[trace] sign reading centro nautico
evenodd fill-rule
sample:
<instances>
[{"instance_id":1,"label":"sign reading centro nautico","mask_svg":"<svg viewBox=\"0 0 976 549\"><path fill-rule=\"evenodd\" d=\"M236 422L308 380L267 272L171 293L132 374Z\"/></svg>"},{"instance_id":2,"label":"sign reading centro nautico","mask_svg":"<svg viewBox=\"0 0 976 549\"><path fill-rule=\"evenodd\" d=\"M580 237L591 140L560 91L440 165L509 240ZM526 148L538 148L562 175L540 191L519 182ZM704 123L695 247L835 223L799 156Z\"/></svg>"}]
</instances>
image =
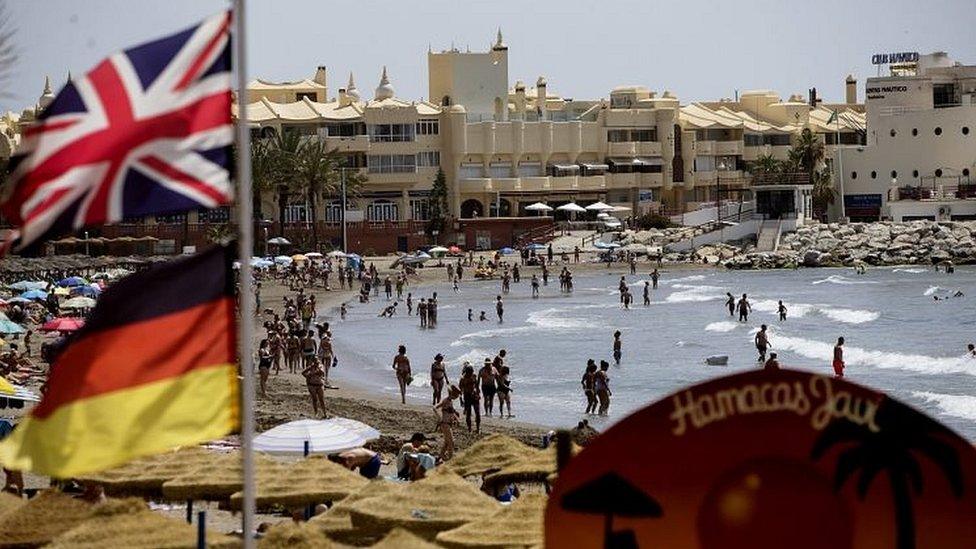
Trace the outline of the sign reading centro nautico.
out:
<instances>
[{"instance_id":1,"label":"sign reading centro nautico","mask_svg":"<svg viewBox=\"0 0 976 549\"><path fill-rule=\"evenodd\" d=\"M580 548L815 549L976 548L976 448L935 420L883 394L840 379L793 370L759 370L716 379L684 389L625 418L598 437L560 471L546 509L546 548Z\"/></svg>"},{"instance_id":2,"label":"sign reading centro nautico","mask_svg":"<svg viewBox=\"0 0 976 549\"><path fill-rule=\"evenodd\" d=\"M919 57L919 52L896 52L894 53L881 53L873 54L871 59L872 64L877 65L881 65L903 63L913 63L918 61Z\"/></svg>"}]
</instances>

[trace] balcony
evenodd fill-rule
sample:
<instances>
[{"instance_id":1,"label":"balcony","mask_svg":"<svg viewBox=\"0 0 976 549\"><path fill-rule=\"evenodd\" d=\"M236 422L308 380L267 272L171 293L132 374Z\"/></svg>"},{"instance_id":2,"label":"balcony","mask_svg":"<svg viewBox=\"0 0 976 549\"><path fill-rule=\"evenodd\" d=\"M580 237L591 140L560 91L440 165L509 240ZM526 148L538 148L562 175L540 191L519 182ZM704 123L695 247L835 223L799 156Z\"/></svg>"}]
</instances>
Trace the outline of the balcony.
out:
<instances>
[{"instance_id":1,"label":"balcony","mask_svg":"<svg viewBox=\"0 0 976 549\"><path fill-rule=\"evenodd\" d=\"M742 155L743 151L743 143L740 141L719 141L717 142L713 142L715 146L714 149L716 155Z\"/></svg>"},{"instance_id":2,"label":"balcony","mask_svg":"<svg viewBox=\"0 0 976 549\"><path fill-rule=\"evenodd\" d=\"M357 135L346 137L324 137L324 143L330 149L336 149L341 152L367 152L370 148L370 141L368 136L364 135Z\"/></svg>"},{"instance_id":3,"label":"balcony","mask_svg":"<svg viewBox=\"0 0 976 549\"><path fill-rule=\"evenodd\" d=\"M715 156L716 142L714 141L696 141L695 146L695 151L697 156Z\"/></svg>"},{"instance_id":4,"label":"balcony","mask_svg":"<svg viewBox=\"0 0 976 549\"><path fill-rule=\"evenodd\" d=\"M538 176L519 178L463 178L459 180L460 192L474 193L481 192L535 192L540 191L603 190L607 187L605 175L595 175L593 176L568 176L562 177Z\"/></svg>"},{"instance_id":5,"label":"balcony","mask_svg":"<svg viewBox=\"0 0 976 549\"><path fill-rule=\"evenodd\" d=\"M608 142L608 156L615 157L659 156L662 150L661 143L656 141L632 141L628 142Z\"/></svg>"}]
</instances>

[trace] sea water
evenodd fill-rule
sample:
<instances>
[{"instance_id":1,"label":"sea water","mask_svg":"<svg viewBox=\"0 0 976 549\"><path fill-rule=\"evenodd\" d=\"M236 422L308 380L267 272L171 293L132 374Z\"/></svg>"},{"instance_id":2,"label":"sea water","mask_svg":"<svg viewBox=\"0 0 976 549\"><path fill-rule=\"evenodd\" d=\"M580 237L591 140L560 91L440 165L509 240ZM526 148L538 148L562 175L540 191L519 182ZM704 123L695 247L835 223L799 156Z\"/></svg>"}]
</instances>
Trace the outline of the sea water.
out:
<instances>
[{"instance_id":1,"label":"sea water","mask_svg":"<svg viewBox=\"0 0 976 549\"><path fill-rule=\"evenodd\" d=\"M412 289L414 302L438 292L438 327L421 330L417 316L408 316L403 302L392 320L376 316L387 303L383 295L367 304L351 303L345 322L330 311L339 363L333 378L394 395L398 392L391 362L398 344L405 344L416 376L407 394L416 402L430 402L429 368L435 353L445 355L452 383L458 379L461 363L468 361L476 368L504 347L511 370L513 411L518 420L556 427L575 425L586 405L579 383L587 359L612 361L612 333L622 332L623 360L609 371L613 395L609 418L590 418L591 423L601 428L683 387L715 377L760 367L752 338L762 323L769 325L769 339L783 366L831 374L832 350L838 336L844 336L847 379L883 391L940 419L969 439L976 441L976 360L966 357L966 343L976 343L976 270L962 266L950 275L920 268L875 268L860 276L849 269L819 269L788 271L663 271L658 289L651 292L651 305L642 305L643 286L648 274L626 276L635 301L627 311L620 306L618 288L620 274L594 272L574 275L575 292L561 293L555 275L541 290L541 298L532 299L528 276L504 295L504 324L497 321L493 299L500 294L500 281L463 281L459 295L447 284ZM748 294L753 310L746 324L728 315L725 293ZM728 366L708 366L703 362L709 355L729 355ZM777 319L777 300L783 300L789 311L785 323ZM467 320L467 308L472 308L473 322ZM489 320L477 321L482 309ZM965 297L952 297L959 290Z\"/></svg>"}]
</instances>

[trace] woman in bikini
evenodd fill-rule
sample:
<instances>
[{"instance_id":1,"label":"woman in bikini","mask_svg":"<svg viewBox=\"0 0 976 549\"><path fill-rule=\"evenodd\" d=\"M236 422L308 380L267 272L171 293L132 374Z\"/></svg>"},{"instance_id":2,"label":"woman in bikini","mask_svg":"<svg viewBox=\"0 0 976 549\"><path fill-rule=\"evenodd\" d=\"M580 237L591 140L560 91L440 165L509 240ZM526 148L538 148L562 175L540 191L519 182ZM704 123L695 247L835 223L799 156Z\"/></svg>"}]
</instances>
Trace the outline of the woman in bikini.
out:
<instances>
[{"instance_id":1,"label":"woman in bikini","mask_svg":"<svg viewBox=\"0 0 976 549\"><path fill-rule=\"evenodd\" d=\"M411 370L409 358L406 355L406 349L404 345L400 345L396 356L394 357L392 366L395 371L401 395L401 403L405 404L406 387L410 383L411 377Z\"/></svg>"},{"instance_id":2,"label":"woman in bikini","mask_svg":"<svg viewBox=\"0 0 976 549\"><path fill-rule=\"evenodd\" d=\"M444 358L442 354L438 354L434 357L434 361L431 366L430 373L431 385L433 394L432 405L436 405L441 399L444 386L450 382L447 378L446 366L443 361Z\"/></svg>"},{"instance_id":3,"label":"woman in bikini","mask_svg":"<svg viewBox=\"0 0 976 549\"><path fill-rule=\"evenodd\" d=\"M507 417L512 418L511 399L511 390L510 368L507 366L502 366L498 369L497 384L497 392L499 399L499 417L504 417L504 410L507 404L508 412Z\"/></svg>"},{"instance_id":4,"label":"woman in bikini","mask_svg":"<svg viewBox=\"0 0 976 549\"><path fill-rule=\"evenodd\" d=\"M318 415L320 409L323 419L326 414L324 400L324 382L325 372L319 364L317 358L313 356L310 360L307 366L303 369L302 374L305 377L308 390L310 394L313 407L313 414Z\"/></svg>"},{"instance_id":5,"label":"woman in bikini","mask_svg":"<svg viewBox=\"0 0 976 549\"><path fill-rule=\"evenodd\" d=\"M597 369L597 365L593 359L589 359L586 368L582 377L581 382L587 402L585 413L588 414L594 413L597 409L597 400L595 390L595 376Z\"/></svg>"},{"instance_id":6,"label":"woman in bikini","mask_svg":"<svg viewBox=\"0 0 976 549\"><path fill-rule=\"evenodd\" d=\"M461 394L460 388L452 385L448 390L448 395L442 400L434 406L434 411L439 417L437 428L443 434L443 444L440 453L441 460L446 461L453 457L454 449L454 442L452 429L459 419L459 414L454 406L454 402Z\"/></svg>"},{"instance_id":7,"label":"woman in bikini","mask_svg":"<svg viewBox=\"0 0 976 549\"><path fill-rule=\"evenodd\" d=\"M260 384L260 393L262 397L266 397L266 390L272 362L272 355L268 339L262 339L259 345L258 358L258 368Z\"/></svg>"}]
</instances>

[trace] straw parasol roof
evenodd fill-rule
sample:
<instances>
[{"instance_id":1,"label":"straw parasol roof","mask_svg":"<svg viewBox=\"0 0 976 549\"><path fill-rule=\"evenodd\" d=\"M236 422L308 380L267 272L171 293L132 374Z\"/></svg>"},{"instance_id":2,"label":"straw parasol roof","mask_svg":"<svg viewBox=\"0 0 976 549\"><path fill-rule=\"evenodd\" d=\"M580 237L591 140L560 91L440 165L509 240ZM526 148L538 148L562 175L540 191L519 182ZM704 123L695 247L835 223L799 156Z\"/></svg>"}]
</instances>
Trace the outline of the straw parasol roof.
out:
<instances>
[{"instance_id":1,"label":"straw parasol roof","mask_svg":"<svg viewBox=\"0 0 976 549\"><path fill-rule=\"evenodd\" d=\"M47 490L16 509L5 514L0 520L0 548L5 547L39 546L47 543L91 516L93 506L81 500L73 498L56 490Z\"/></svg>"},{"instance_id":2,"label":"straw parasol roof","mask_svg":"<svg viewBox=\"0 0 976 549\"><path fill-rule=\"evenodd\" d=\"M142 500L135 498L117 500L109 500L94 507L91 517L58 536L47 547L58 549L100 549L106 547L125 547L131 549L173 549L184 548L191 549L197 547L197 527L150 510ZM207 547L223 548L240 546L240 542L233 538L208 531L206 535Z\"/></svg>"},{"instance_id":3,"label":"straw parasol roof","mask_svg":"<svg viewBox=\"0 0 976 549\"><path fill-rule=\"evenodd\" d=\"M327 549L333 546L332 542L318 529L307 523L299 524L292 521L287 521L272 527L258 543L259 549Z\"/></svg>"},{"instance_id":4,"label":"straw parasol roof","mask_svg":"<svg viewBox=\"0 0 976 549\"><path fill-rule=\"evenodd\" d=\"M0 492L0 520L7 514L19 508L27 502L22 498L6 492Z\"/></svg>"},{"instance_id":5,"label":"straw parasol roof","mask_svg":"<svg viewBox=\"0 0 976 549\"><path fill-rule=\"evenodd\" d=\"M531 454L503 467L497 471L487 475L483 481L487 486L516 482L546 482L549 476L557 471L555 446L547 449L533 449ZM580 451L580 447L574 445L573 450L574 455Z\"/></svg>"},{"instance_id":6,"label":"straw parasol roof","mask_svg":"<svg viewBox=\"0 0 976 549\"><path fill-rule=\"evenodd\" d=\"M511 437L500 434L493 434L476 442L449 461L446 466L460 476L482 475L488 472L496 471L532 455L537 450Z\"/></svg>"},{"instance_id":7,"label":"straw parasol roof","mask_svg":"<svg viewBox=\"0 0 976 549\"><path fill-rule=\"evenodd\" d=\"M370 546L371 549L438 549L441 547L431 543L401 528L395 528L386 535L383 539L375 544Z\"/></svg>"},{"instance_id":8,"label":"straw parasol roof","mask_svg":"<svg viewBox=\"0 0 976 549\"><path fill-rule=\"evenodd\" d=\"M492 516L479 519L455 529L437 534L436 542L451 548L495 548L528 547L542 544L544 540L544 513L548 498L545 494L525 494L509 506L504 507Z\"/></svg>"},{"instance_id":9,"label":"straw parasol roof","mask_svg":"<svg viewBox=\"0 0 976 549\"><path fill-rule=\"evenodd\" d=\"M162 487L163 497L172 500L197 500L220 501L225 500L243 488L243 470L240 452L223 453L204 464L164 483ZM266 483L268 479L282 474L282 465L260 454L256 454L254 460L257 483Z\"/></svg>"},{"instance_id":10,"label":"straw parasol roof","mask_svg":"<svg viewBox=\"0 0 976 549\"><path fill-rule=\"evenodd\" d=\"M354 528L349 511L354 503L369 498L389 496L403 489L407 485L380 479L367 482L361 489L334 505L327 511L310 519L309 523L320 529L333 539L340 542L361 545L377 538L376 534L363 533Z\"/></svg>"},{"instance_id":11,"label":"straw parasol roof","mask_svg":"<svg viewBox=\"0 0 976 549\"><path fill-rule=\"evenodd\" d=\"M325 456L313 456L294 463L284 464L280 474L259 479L257 484L256 503L258 508L266 508L277 503L286 507L296 507L328 501L335 501L345 498L370 482L357 473L330 461ZM231 495L230 505L232 509L240 509L243 498L242 491Z\"/></svg>"},{"instance_id":12,"label":"straw parasol roof","mask_svg":"<svg viewBox=\"0 0 976 549\"><path fill-rule=\"evenodd\" d=\"M118 467L87 476L83 480L101 484L108 496L126 496L149 497L162 495L162 483L194 470L214 460L218 454L198 446L190 446L173 451L138 459Z\"/></svg>"},{"instance_id":13,"label":"straw parasol roof","mask_svg":"<svg viewBox=\"0 0 976 549\"><path fill-rule=\"evenodd\" d=\"M497 502L457 475L449 471L438 471L424 479L410 484L402 490L388 496L366 498L351 504L349 511L354 528L369 532L385 533L395 527L402 527L427 539L432 539L438 532L454 528L471 521L494 513L498 507Z\"/></svg>"}]
</instances>

